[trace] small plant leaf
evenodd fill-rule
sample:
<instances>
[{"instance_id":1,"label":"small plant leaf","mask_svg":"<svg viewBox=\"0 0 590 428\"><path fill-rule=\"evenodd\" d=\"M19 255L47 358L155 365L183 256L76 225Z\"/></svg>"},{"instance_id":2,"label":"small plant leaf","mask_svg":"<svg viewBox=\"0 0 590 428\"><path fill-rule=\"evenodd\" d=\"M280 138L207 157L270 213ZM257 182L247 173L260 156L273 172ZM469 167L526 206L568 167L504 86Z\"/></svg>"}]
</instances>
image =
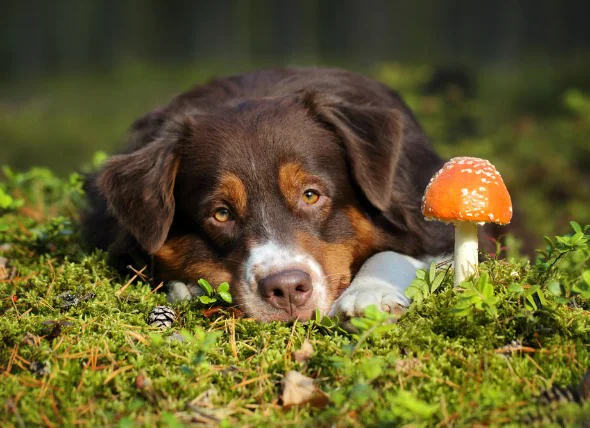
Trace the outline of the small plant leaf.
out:
<instances>
[{"instance_id":1,"label":"small plant leaf","mask_svg":"<svg viewBox=\"0 0 590 428\"><path fill-rule=\"evenodd\" d=\"M213 288L208 281L202 278L198 280L198 284L205 292L207 296L211 297L213 294Z\"/></svg>"},{"instance_id":2,"label":"small plant leaf","mask_svg":"<svg viewBox=\"0 0 590 428\"><path fill-rule=\"evenodd\" d=\"M444 272L440 272L434 279L434 280L431 285L430 290L431 294L432 294L439 288L443 281L445 277L445 273Z\"/></svg>"},{"instance_id":3,"label":"small plant leaf","mask_svg":"<svg viewBox=\"0 0 590 428\"><path fill-rule=\"evenodd\" d=\"M573 230L577 233L583 233L582 230L581 226L575 221L570 221L570 224Z\"/></svg>"},{"instance_id":4,"label":"small plant leaf","mask_svg":"<svg viewBox=\"0 0 590 428\"><path fill-rule=\"evenodd\" d=\"M555 280L552 280L548 282L547 286L547 290L554 296L561 296L562 292L561 287L559 281Z\"/></svg>"},{"instance_id":5,"label":"small plant leaf","mask_svg":"<svg viewBox=\"0 0 590 428\"><path fill-rule=\"evenodd\" d=\"M218 300L216 299L205 295L199 297L200 302L204 304L211 304L216 302Z\"/></svg>"},{"instance_id":6,"label":"small plant leaf","mask_svg":"<svg viewBox=\"0 0 590 428\"><path fill-rule=\"evenodd\" d=\"M218 292L219 297L225 302L228 303L233 303L233 299L231 294L229 292L225 291L220 291L222 292Z\"/></svg>"},{"instance_id":7,"label":"small plant leaf","mask_svg":"<svg viewBox=\"0 0 590 428\"><path fill-rule=\"evenodd\" d=\"M435 278L436 272L436 262L433 261L430 266L429 273L428 281L432 283Z\"/></svg>"},{"instance_id":8,"label":"small plant leaf","mask_svg":"<svg viewBox=\"0 0 590 428\"><path fill-rule=\"evenodd\" d=\"M223 282L218 286L217 291L218 293L227 292L228 292L230 287L228 282Z\"/></svg>"}]
</instances>

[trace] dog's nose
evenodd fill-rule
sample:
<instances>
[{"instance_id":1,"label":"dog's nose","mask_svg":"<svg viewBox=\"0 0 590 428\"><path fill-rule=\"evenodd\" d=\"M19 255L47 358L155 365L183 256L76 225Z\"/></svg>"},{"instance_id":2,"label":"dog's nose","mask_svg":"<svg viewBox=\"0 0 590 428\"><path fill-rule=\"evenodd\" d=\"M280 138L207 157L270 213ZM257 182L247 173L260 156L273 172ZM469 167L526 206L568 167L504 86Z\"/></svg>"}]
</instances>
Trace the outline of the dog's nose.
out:
<instances>
[{"instance_id":1,"label":"dog's nose","mask_svg":"<svg viewBox=\"0 0 590 428\"><path fill-rule=\"evenodd\" d=\"M264 299L276 308L285 310L291 314L296 308L305 304L309 299L313 291L312 281L309 274L300 270L293 270L275 273L262 279L258 282L259 291Z\"/></svg>"}]
</instances>

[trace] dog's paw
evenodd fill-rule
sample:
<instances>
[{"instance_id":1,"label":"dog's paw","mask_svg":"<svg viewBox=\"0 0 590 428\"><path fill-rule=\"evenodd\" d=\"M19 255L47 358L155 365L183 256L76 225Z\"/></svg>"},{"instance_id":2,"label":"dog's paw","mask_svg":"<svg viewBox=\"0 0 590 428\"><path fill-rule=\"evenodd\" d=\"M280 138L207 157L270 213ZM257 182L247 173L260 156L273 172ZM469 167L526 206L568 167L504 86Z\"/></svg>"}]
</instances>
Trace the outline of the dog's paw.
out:
<instances>
[{"instance_id":1,"label":"dog's paw","mask_svg":"<svg viewBox=\"0 0 590 428\"><path fill-rule=\"evenodd\" d=\"M408 306L408 299L400 295L398 291L387 285L377 285L369 289L347 289L333 304L329 313L330 316L338 316L345 319L355 317L363 316L367 307L374 304L379 310L389 313L398 317L404 313Z\"/></svg>"},{"instance_id":2,"label":"dog's paw","mask_svg":"<svg viewBox=\"0 0 590 428\"><path fill-rule=\"evenodd\" d=\"M191 281L191 282L186 283L179 281L169 281L166 285L166 298L169 303L174 303L179 302L183 300L189 300L197 296L200 296L205 294L203 290L195 283Z\"/></svg>"},{"instance_id":3,"label":"dog's paw","mask_svg":"<svg viewBox=\"0 0 590 428\"><path fill-rule=\"evenodd\" d=\"M413 258L395 252L388 251L375 254L365 262L350 285L332 305L329 315L346 318L362 316L368 306L374 305L379 309L397 316L401 316L410 303L404 292L415 276L416 269L423 267L423 262Z\"/></svg>"}]
</instances>

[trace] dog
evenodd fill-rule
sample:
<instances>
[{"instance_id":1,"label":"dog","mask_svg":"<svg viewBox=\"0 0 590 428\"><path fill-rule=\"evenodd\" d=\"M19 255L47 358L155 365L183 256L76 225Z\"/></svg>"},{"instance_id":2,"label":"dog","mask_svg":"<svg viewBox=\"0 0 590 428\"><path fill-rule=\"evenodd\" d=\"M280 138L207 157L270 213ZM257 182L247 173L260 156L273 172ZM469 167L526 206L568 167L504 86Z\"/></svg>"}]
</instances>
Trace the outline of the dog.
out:
<instances>
[{"instance_id":1,"label":"dog","mask_svg":"<svg viewBox=\"0 0 590 428\"><path fill-rule=\"evenodd\" d=\"M408 107L396 92L367 77L339 69L317 68L276 68L216 79L177 96L170 103L139 118L132 126L125 150L109 159L100 170L86 179L89 208L84 218L84 231L90 245L109 251L111 259L120 266L132 264L138 268L150 262L154 277L167 283L168 299L174 301L199 295L195 281L202 277L215 285L228 281L236 305L248 315L262 321L309 320L318 309L321 314L357 316L371 303L388 312L398 312L409 303L403 292L426 259L453 252L453 231L450 226L424 220L420 207L423 192L430 178L443 164Z\"/></svg>"}]
</instances>

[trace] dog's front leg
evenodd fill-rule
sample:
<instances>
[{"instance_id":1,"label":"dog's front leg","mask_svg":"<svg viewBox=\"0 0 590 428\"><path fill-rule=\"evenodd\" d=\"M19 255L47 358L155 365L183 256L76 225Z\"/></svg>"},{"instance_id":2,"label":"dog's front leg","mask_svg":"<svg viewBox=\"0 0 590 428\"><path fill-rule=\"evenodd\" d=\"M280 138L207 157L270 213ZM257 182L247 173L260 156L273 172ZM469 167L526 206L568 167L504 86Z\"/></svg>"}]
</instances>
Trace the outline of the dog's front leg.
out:
<instances>
[{"instance_id":1,"label":"dog's front leg","mask_svg":"<svg viewBox=\"0 0 590 428\"><path fill-rule=\"evenodd\" d=\"M362 316L366 308L371 305L376 305L378 309L400 316L409 306L410 301L405 295L405 291L415 277L416 270L425 266L424 262L405 255L390 251L375 254L365 262L350 285L332 305L329 314L346 318Z\"/></svg>"}]
</instances>

